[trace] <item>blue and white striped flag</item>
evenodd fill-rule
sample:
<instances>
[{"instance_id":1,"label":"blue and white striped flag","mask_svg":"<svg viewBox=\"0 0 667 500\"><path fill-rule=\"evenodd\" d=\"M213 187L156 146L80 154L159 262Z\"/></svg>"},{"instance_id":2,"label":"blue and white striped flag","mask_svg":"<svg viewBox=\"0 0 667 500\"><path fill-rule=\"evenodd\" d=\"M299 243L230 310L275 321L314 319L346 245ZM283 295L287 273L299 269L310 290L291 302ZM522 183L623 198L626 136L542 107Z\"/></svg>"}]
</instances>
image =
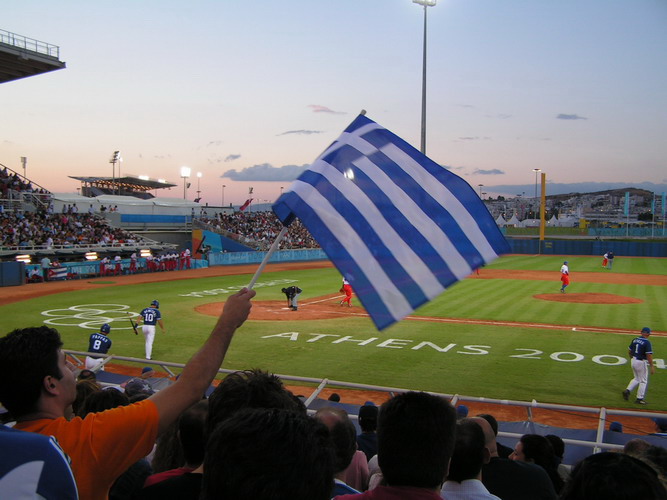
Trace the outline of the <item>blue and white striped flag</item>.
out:
<instances>
[{"instance_id":1,"label":"blue and white striped flag","mask_svg":"<svg viewBox=\"0 0 667 500\"><path fill-rule=\"evenodd\" d=\"M509 246L482 201L467 182L431 160L396 135L361 114L289 188L274 204L273 210L286 226L296 217L301 220L337 268L348 281L378 329L384 329L438 295L448 286L466 277L475 269L510 251Z\"/></svg>"}]
</instances>

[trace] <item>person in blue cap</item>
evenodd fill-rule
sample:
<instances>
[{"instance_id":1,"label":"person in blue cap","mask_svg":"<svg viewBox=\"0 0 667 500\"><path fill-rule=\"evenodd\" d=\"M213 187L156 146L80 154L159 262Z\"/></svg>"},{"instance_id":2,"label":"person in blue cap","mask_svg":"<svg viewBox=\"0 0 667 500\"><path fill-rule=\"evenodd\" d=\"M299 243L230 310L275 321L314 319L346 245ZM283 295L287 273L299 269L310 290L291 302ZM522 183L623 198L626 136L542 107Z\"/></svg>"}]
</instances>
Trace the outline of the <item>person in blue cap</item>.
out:
<instances>
[{"instance_id":1,"label":"person in blue cap","mask_svg":"<svg viewBox=\"0 0 667 500\"><path fill-rule=\"evenodd\" d=\"M631 393L638 386L637 396L635 403L643 405L647 404L644 398L647 389L649 365L651 374L655 374L655 368L653 362L653 354L651 342L648 339L652 330L648 327L644 327L641 331L641 335L633 339L629 346L629 355L634 376L626 388L622 393L623 399L628 400Z\"/></svg>"},{"instance_id":2,"label":"person in blue cap","mask_svg":"<svg viewBox=\"0 0 667 500\"><path fill-rule=\"evenodd\" d=\"M145 349L146 359L151 360L153 343L155 335L156 325L157 323L165 334L166 332L162 320L159 308L159 303L157 300L153 300L150 305L150 306L144 309L140 313L141 321L143 321L142 331L145 337Z\"/></svg>"}]
</instances>

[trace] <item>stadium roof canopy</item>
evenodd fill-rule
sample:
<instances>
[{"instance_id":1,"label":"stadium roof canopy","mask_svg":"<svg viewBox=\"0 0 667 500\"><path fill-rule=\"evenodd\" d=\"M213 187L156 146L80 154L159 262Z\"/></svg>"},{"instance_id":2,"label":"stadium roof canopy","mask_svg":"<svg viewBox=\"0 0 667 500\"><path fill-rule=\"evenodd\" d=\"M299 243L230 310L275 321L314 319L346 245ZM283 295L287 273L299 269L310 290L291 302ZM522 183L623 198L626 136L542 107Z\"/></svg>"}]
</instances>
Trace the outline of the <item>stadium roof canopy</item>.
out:
<instances>
[{"instance_id":1,"label":"stadium roof canopy","mask_svg":"<svg viewBox=\"0 0 667 500\"><path fill-rule=\"evenodd\" d=\"M145 192L150 190L174 187L178 185L162 180L153 180L148 178L131 176L119 177L88 177L68 176L71 178L94 187L98 187L104 189L112 189L116 187L121 187L128 190Z\"/></svg>"},{"instance_id":2,"label":"stadium roof canopy","mask_svg":"<svg viewBox=\"0 0 667 500\"><path fill-rule=\"evenodd\" d=\"M0 29L0 83L7 82L48 72L65 68L67 64L59 60L59 47L54 45L29 38Z\"/></svg>"}]
</instances>

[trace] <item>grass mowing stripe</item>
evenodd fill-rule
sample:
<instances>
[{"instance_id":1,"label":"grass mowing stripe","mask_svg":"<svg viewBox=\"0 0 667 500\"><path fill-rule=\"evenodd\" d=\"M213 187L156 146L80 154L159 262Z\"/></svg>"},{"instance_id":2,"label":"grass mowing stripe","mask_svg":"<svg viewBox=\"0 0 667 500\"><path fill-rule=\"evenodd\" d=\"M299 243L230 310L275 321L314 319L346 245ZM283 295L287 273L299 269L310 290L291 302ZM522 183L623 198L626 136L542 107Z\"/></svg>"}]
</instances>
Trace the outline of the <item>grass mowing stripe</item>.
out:
<instances>
[{"instance_id":1,"label":"grass mowing stripe","mask_svg":"<svg viewBox=\"0 0 667 500\"><path fill-rule=\"evenodd\" d=\"M340 318L331 320L307 321L248 321L236 335L223 367L235 369L258 367L280 373L477 396L581 404L634 407L620 399L620 393L632 375L626 357L631 336L613 335L556 329L548 330L528 327L405 321L378 333L367 318ZM77 326L87 318L76 317L70 308L84 304L121 304L137 312L156 297L160 302L168 334L158 332L154 350L158 359L185 362L209 334L216 318L192 312L195 305L222 301L234 290L248 283L249 275L103 288L59 294L0 307L2 331L37 324L48 318L41 313L58 309L63 313L57 324L67 348L85 350L91 330ZM417 314L427 316L570 324L576 321L585 326L611 326L637 331L646 323L658 330L666 330L664 307L667 287L572 283L576 290L642 297L644 304L618 306L594 304L559 304L533 299L536 293L557 293L559 282L508 280L465 280L420 309ZM295 280L304 291L302 300L336 292L340 286L340 274L331 269L267 273L259 281L257 300L283 300L280 280ZM111 336L115 354L143 357L143 339L113 320ZM667 384L651 383L648 395L651 410L667 409ZM561 258L522 256L523 264L552 270ZM657 360L667 359L667 338L652 337ZM597 258L589 258L591 266L600 265Z\"/></svg>"}]
</instances>

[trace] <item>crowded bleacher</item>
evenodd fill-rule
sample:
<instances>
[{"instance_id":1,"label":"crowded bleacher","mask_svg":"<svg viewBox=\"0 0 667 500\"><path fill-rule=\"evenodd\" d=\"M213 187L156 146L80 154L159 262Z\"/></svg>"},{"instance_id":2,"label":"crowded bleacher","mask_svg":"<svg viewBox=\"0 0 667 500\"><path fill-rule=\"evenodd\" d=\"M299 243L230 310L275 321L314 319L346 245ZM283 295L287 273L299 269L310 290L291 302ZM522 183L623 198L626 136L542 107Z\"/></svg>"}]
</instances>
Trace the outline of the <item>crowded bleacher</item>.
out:
<instances>
[{"instance_id":1,"label":"crowded bleacher","mask_svg":"<svg viewBox=\"0 0 667 500\"><path fill-rule=\"evenodd\" d=\"M282 224L272 211L253 212L244 212L238 211L233 213L219 213L213 218L202 215L197 219L213 230L237 240L251 245L258 250L267 250L278 235L282 228ZM302 223L297 218L289 227L288 231L280 244L280 249L292 249L319 248L318 244Z\"/></svg>"}]
</instances>

